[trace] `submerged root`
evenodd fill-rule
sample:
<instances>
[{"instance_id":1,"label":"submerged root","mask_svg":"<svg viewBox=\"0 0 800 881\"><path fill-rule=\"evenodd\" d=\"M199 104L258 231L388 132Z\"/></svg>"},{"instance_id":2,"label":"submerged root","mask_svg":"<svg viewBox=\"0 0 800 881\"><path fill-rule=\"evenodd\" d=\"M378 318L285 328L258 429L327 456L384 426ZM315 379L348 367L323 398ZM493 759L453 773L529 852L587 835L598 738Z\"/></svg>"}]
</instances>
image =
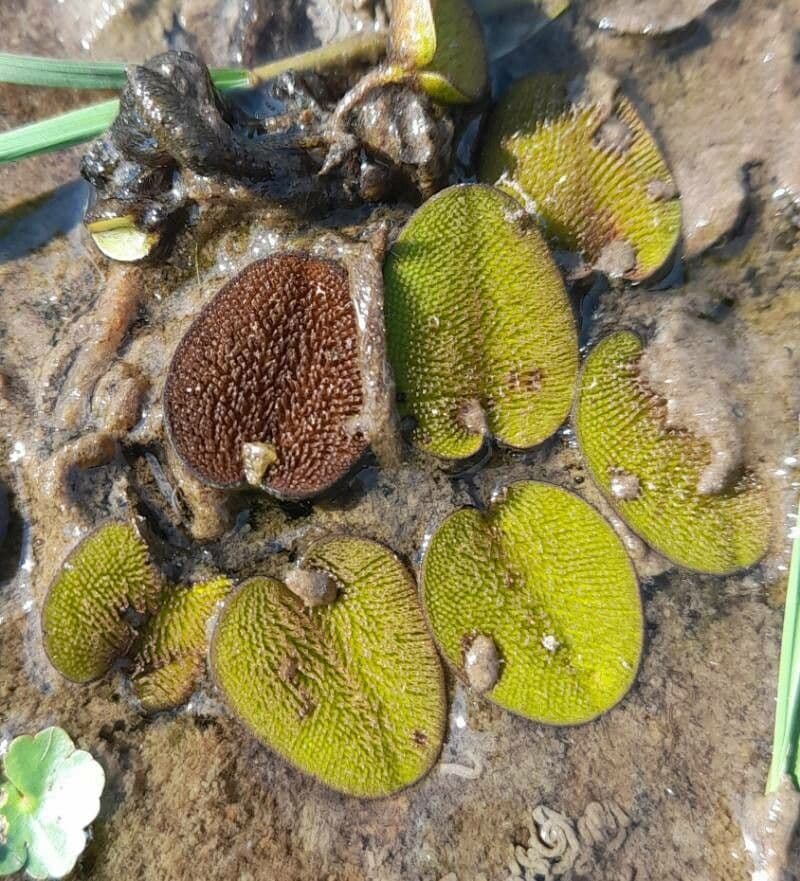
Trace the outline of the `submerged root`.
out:
<instances>
[{"instance_id":1,"label":"submerged root","mask_svg":"<svg viewBox=\"0 0 800 881\"><path fill-rule=\"evenodd\" d=\"M89 412L94 387L107 368L109 362L122 344L136 319L145 291L142 269L116 264L110 267L105 286L91 314L60 342L45 361L42 373L42 388L47 392L63 381L54 409L53 428L71 431L78 428ZM47 405L41 399L38 404L43 408Z\"/></svg>"},{"instance_id":2,"label":"submerged root","mask_svg":"<svg viewBox=\"0 0 800 881\"><path fill-rule=\"evenodd\" d=\"M375 68L363 77L342 97L330 119L327 136L329 151L319 174L324 175L331 173L335 169L358 147L358 140L349 128L350 116L372 91L392 83L398 83L410 78L410 74L398 65L386 63Z\"/></svg>"},{"instance_id":3,"label":"submerged root","mask_svg":"<svg viewBox=\"0 0 800 881\"><path fill-rule=\"evenodd\" d=\"M233 526L233 517L229 504L229 493L209 486L202 483L188 471L173 452L168 450L168 464L180 488L183 500L189 509L191 520L189 526L192 537L199 541L213 541L225 534Z\"/></svg>"}]
</instances>

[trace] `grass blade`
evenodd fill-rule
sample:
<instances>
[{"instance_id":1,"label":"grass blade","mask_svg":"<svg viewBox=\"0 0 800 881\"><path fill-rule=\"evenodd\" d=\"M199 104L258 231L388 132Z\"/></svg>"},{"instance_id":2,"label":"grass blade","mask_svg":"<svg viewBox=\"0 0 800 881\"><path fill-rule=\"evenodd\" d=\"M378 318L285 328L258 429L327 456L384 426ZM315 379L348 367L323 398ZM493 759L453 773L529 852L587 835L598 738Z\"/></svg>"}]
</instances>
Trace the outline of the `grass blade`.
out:
<instances>
[{"instance_id":1,"label":"grass blade","mask_svg":"<svg viewBox=\"0 0 800 881\"><path fill-rule=\"evenodd\" d=\"M94 105L77 109L63 114L17 128L0 134L0 164L46 152L65 148L91 139L102 133L114 121L119 109L119 101L114 99Z\"/></svg>"},{"instance_id":2,"label":"grass blade","mask_svg":"<svg viewBox=\"0 0 800 881\"><path fill-rule=\"evenodd\" d=\"M241 69L215 68L210 71L212 80L214 84L220 91L224 91L232 89L248 88L254 85L253 78L249 71Z\"/></svg>"},{"instance_id":3,"label":"grass blade","mask_svg":"<svg viewBox=\"0 0 800 881\"><path fill-rule=\"evenodd\" d=\"M126 80L125 70L128 63L116 62L82 61L20 55L0 52L0 82L21 85L86 89L120 89L124 87ZM246 70L229 68L211 69L212 80L219 89L243 88L251 85L251 77Z\"/></svg>"},{"instance_id":4,"label":"grass blade","mask_svg":"<svg viewBox=\"0 0 800 881\"><path fill-rule=\"evenodd\" d=\"M119 110L119 100L113 99L108 101L78 109L5 132L0 133L0 164L6 163L42 153L66 148L95 138L108 128L114 120ZM212 72L215 83L221 90L248 87L252 81L247 71L232 69L220 69Z\"/></svg>"},{"instance_id":5,"label":"grass blade","mask_svg":"<svg viewBox=\"0 0 800 881\"><path fill-rule=\"evenodd\" d=\"M125 64L113 62L77 61L19 55L8 53L0 53L0 82L24 85L72 88L105 89L119 89L125 84Z\"/></svg>"},{"instance_id":6,"label":"grass blade","mask_svg":"<svg viewBox=\"0 0 800 881\"><path fill-rule=\"evenodd\" d=\"M0 133L0 164L6 163L42 153L65 148L97 137L112 123L119 110L119 100L111 100ZM382 32L367 32L353 35L328 45L265 65L252 71L228 68L211 69L212 80L221 91L250 87L291 69L302 70L319 69L358 60L372 60L384 53L386 46L386 34ZM0 81L42 86L103 87L122 71L122 79L115 83L116 88L124 84L124 65L107 62L71 62L0 53Z\"/></svg>"},{"instance_id":7,"label":"grass blade","mask_svg":"<svg viewBox=\"0 0 800 881\"><path fill-rule=\"evenodd\" d=\"M770 793L776 790L782 777L787 774L791 776L795 785L800 784L798 777L800 773L800 714L800 514L799 510L790 565L781 645L772 760L768 776L766 791Z\"/></svg>"}]
</instances>

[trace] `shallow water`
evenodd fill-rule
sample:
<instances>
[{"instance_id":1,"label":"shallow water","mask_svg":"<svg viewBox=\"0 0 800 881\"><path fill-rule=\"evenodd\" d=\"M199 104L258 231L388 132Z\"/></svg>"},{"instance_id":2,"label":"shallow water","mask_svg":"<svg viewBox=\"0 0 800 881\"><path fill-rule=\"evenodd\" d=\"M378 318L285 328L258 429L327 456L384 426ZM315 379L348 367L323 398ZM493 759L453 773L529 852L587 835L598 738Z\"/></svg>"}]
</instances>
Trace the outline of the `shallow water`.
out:
<instances>
[{"instance_id":1,"label":"shallow water","mask_svg":"<svg viewBox=\"0 0 800 881\"><path fill-rule=\"evenodd\" d=\"M159 428L162 369L195 312L235 270L304 233L308 222L264 212L206 230L193 241L181 241L167 271L145 274L142 297L127 303L77 223L86 191L75 181L78 150L0 168L0 352L3 480L10 488L10 516L0 575L0 739L58 723L103 763L109 780L93 839L74 876L80 878L330 879L506 881L513 845L528 845L530 813L542 804L577 823L595 801L617 817L566 877L614 881L737 881L750 875L738 822L747 797L762 790L769 759L790 520L800 485L797 421L800 403L800 241L785 188L795 184L790 134L797 121L797 61L785 45L798 25L798 3L722 3L677 33L655 38L614 36L597 28L599 2L572 12L506 61L496 84L523 69L601 64L619 76L661 140L682 190L688 255L721 236L724 240L671 275L659 291L595 285L580 304L582 343L618 326L652 333L678 319L692 327L685 362L702 364L706 353L691 349L710 334L719 370L731 377L745 454L771 490L774 544L763 563L742 575L715 578L673 568L629 536L630 549L641 577L646 617L646 648L635 687L619 706L592 724L563 730L536 725L504 712L450 681L450 725L440 765L421 783L389 799L363 803L331 793L273 756L224 713L208 683L183 710L148 719L137 713L119 674L83 688L62 681L44 659L38 627L39 608L53 569L75 539L110 512L145 513L156 537L156 556L172 576L188 576L209 563L240 578L258 572L277 575L313 536L342 529L383 540L415 567L430 529L457 506L487 500L496 486L524 477L553 481L603 506L586 473L568 424L552 441L523 456L496 450L476 468L454 477L409 452L397 468L366 467L334 495L316 504L281 508L256 496L242 497L231 531L202 544L189 536L184 500L176 496ZM66 481L43 484L40 462L97 427L98 414L75 392L92 383L93 372L81 356L97 350L96 374L104 375L122 356L150 378L143 415L114 459ZM29 105L24 89L1 89L6 124L54 110L57 95L39 96ZM19 52L54 49L33 40L22 3L1 14ZM162 5L141 26L141 55L167 48ZM116 339L96 319L99 311L134 308L132 330ZM316 219L334 228L362 225L365 212ZM403 208L385 215L391 223L403 218ZM696 382L689 370L675 384Z\"/></svg>"}]
</instances>

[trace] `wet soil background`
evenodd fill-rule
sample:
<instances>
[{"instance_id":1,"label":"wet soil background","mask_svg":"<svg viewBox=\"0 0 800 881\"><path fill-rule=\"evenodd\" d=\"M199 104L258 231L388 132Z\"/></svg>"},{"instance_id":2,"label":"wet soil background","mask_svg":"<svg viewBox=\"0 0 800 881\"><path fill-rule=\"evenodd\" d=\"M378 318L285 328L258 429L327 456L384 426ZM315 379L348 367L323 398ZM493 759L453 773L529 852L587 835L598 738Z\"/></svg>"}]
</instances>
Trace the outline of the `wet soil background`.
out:
<instances>
[{"instance_id":1,"label":"wet soil background","mask_svg":"<svg viewBox=\"0 0 800 881\"><path fill-rule=\"evenodd\" d=\"M557 730L514 717L450 684L450 722L442 762L423 782L392 798L365 803L331 793L269 753L223 712L207 683L185 709L149 719L136 712L120 675L83 688L63 682L42 658L37 613L50 573L76 535L120 505L121 484L146 498L163 562L183 574L211 564L243 577L257 570L277 575L310 536L341 529L383 540L415 566L426 533L454 507L485 498L501 483L524 477L552 480L601 505L584 471L569 425L545 446L520 457L497 451L478 470L457 479L409 452L400 468L366 468L334 496L311 507L286 510L253 496L243 500L235 528L211 543L194 543L159 494L163 451L141 425L132 432L114 462L86 471L71 489L80 502L73 522L49 521L35 501L37 462L87 430L91 415L71 429L62 424L54 351L76 360L109 290L109 266L91 247L79 223L87 189L77 180L78 149L0 168L0 475L10 490L11 521L0 555L0 740L58 723L103 763L109 780L91 842L74 877L112 881L122 878L281 881L506 881L513 844L528 844L528 812L543 804L576 821L591 802L620 806L631 820L620 847L594 846L584 877L599 881L739 881L750 876L738 823L746 798L762 789L769 760L790 513L799 492L797 422L800 403L800 244L791 190L800 191L797 39L800 3L700 3L676 29L667 2L637 3L653 23L668 21L669 34L621 35L601 26L621 5L599 1L574 7L508 60L494 86L522 69L604 67L621 79L663 145L682 192L687 261L659 291L596 285L580 305L582 342L623 325L652 335L677 316L697 330L684 344L686 364L703 361L703 338L732 377L747 455L772 490L775 542L768 558L752 572L720 579L676 570L632 540L630 547L642 579L647 631L643 664L633 690L621 704L594 724ZM372 11L321 3L249 3L246 13L229 0L85 3L76 17L73 4L10 0L0 10L4 46L14 51L140 59L174 45L202 49L211 64L260 62L341 35ZM120 357L152 357L152 383L144 423L156 421L162 368L191 317L233 271L297 232L290 219L266 211L182 245L169 271L149 275L133 328L102 366L109 371ZM82 103L85 94L0 87L0 126L5 127ZM329 226L361 223L367 212L319 220ZM43 390L43 378L56 378L52 395Z\"/></svg>"}]
</instances>

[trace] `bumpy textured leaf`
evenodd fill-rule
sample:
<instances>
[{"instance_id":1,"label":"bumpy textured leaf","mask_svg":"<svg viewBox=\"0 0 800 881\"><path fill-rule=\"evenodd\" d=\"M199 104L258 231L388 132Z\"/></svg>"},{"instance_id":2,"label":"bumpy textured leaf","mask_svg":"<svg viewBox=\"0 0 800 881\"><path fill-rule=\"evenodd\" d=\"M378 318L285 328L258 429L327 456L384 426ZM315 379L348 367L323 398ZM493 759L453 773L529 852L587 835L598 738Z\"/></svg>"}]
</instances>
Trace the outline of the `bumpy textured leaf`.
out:
<instances>
[{"instance_id":1,"label":"bumpy textured leaf","mask_svg":"<svg viewBox=\"0 0 800 881\"><path fill-rule=\"evenodd\" d=\"M133 681L134 692L145 710L154 712L177 706L185 702L194 690L201 672L206 648L206 633L209 622L218 605L232 587L229 579L222 577L189 586L175 587L168 593L156 614L146 625L137 657L137 663L140 669Z\"/></svg>"},{"instance_id":2,"label":"bumpy textured leaf","mask_svg":"<svg viewBox=\"0 0 800 881\"><path fill-rule=\"evenodd\" d=\"M487 78L486 52L480 24L468 0L395 0L392 10L391 53L393 58L417 71L418 82L433 99L442 103L467 103L475 100L485 91Z\"/></svg>"},{"instance_id":3,"label":"bumpy textured leaf","mask_svg":"<svg viewBox=\"0 0 800 881\"><path fill-rule=\"evenodd\" d=\"M384 266L388 350L395 376L401 413L414 418L413 443L438 456L451 459L466 458L479 450L488 431L502 443L515 448L528 448L544 440L556 430L569 412L578 365L578 353L574 320L562 279L536 229L521 224L519 205L495 188L479 185L463 185L449 188L426 202L407 223Z\"/></svg>"},{"instance_id":4,"label":"bumpy textured leaf","mask_svg":"<svg viewBox=\"0 0 800 881\"><path fill-rule=\"evenodd\" d=\"M700 495L697 490L699 476L712 459L709 443L685 430L667 427L667 402L648 387L638 374L638 362L644 347L637 336L629 332L618 332L602 340L590 353L582 371L576 404L575 424L581 449L593 478L628 525L660 553L682 566L705 572L724 574L752 565L767 551L770 532L770 516L766 492L747 472L732 486L719 494ZM639 490L628 499L612 492L612 480L622 473L635 480Z\"/></svg>"},{"instance_id":5,"label":"bumpy textured leaf","mask_svg":"<svg viewBox=\"0 0 800 881\"><path fill-rule=\"evenodd\" d=\"M12 740L5 758L5 780L0 786L0 816L8 825L6 841L0 845L0 875L7 875L24 867L31 878L63 877L71 870L86 844L85 828L93 821L99 810L99 799L105 784L103 768L84 750L76 750L68 735L61 728L51 727L40 732L34 737L25 734Z\"/></svg>"},{"instance_id":6,"label":"bumpy textured leaf","mask_svg":"<svg viewBox=\"0 0 800 881\"><path fill-rule=\"evenodd\" d=\"M538 721L560 725L586 722L615 705L632 685L642 649L642 613L637 581L624 548L609 524L590 505L563 489L545 483L521 482L511 485L485 513L465 508L449 516L434 534L422 565L422 594L425 611L442 653L462 676L467 651L477 635L492 639L501 658L499 679L486 696L504 708Z\"/></svg>"},{"instance_id":7,"label":"bumpy textured leaf","mask_svg":"<svg viewBox=\"0 0 800 881\"><path fill-rule=\"evenodd\" d=\"M623 274L632 281L642 280L657 271L674 251L680 232L680 210L672 178L659 150L630 102L619 94L613 100L610 121L620 123L630 143L618 149L601 144L604 111L597 105L574 107L567 98L567 79L543 74L516 82L496 108L489 121L481 155L480 179L500 186L524 200L541 223L546 236L557 249L578 252L590 268L596 264L607 247L618 241L632 247L635 264Z\"/></svg>"},{"instance_id":8,"label":"bumpy textured leaf","mask_svg":"<svg viewBox=\"0 0 800 881\"><path fill-rule=\"evenodd\" d=\"M130 524L113 522L103 526L83 540L69 555L50 587L42 612L42 625L45 649L52 664L65 677L76 682L85 682L104 675L115 660L124 653L132 642L134 632L124 615L129 609L142 614L155 609L160 590L159 581L150 564L147 547Z\"/></svg>"},{"instance_id":9,"label":"bumpy textured leaf","mask_svg":"<svg viewBox=\"0 0 800 881\"><path fill-rule=\"evenodd\" d=\"M332 604L309 609L279 581L266 578L252 578L230 599L221 616L212 644L211 667L229 708L263 741L301 769L333 788L349 794L368 797L385 795L412 783L428 771L438 755L443 734L445 707L441 666L423 621L411 575L392 553L372 541L338 537L313 546L304 558L303 568L327 571L339 585L339 595Z\"/></svg>"}]
</instances>

